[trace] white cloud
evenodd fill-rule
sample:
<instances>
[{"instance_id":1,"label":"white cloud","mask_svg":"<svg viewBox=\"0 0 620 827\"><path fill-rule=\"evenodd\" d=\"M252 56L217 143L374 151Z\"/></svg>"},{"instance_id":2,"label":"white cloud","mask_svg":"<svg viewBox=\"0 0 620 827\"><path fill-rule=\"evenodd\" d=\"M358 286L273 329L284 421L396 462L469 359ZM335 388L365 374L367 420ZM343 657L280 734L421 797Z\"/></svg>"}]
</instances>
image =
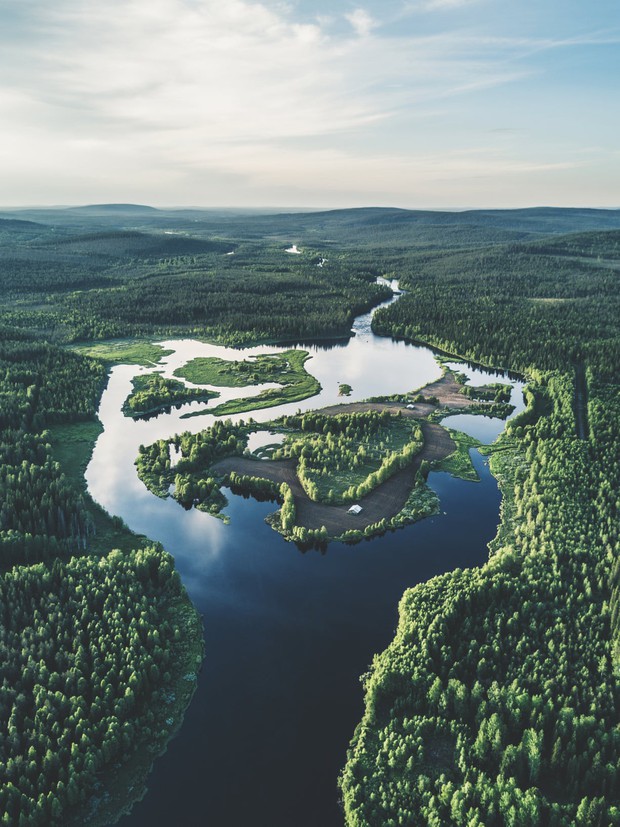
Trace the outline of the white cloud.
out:
<instances>
[{"instance_id":1,"label":"white cloud","mask_svg":"<svg viewBox=\"0 0 620 827\"><path fill-rule=\"evenodd\" d=\"M351 13L344 15L353 28L356 33L361 37L365 37L369 35L375 27L376 23L369 13L365 10L361 8L357 8Z\"/></svg>"},{"instance_id":2,"label":"white cloud","mask_svg":"<svg viewBox=\"0 0 620 827\"><path fill-rule=\"evenodd\" d=\"M428 96L441 97L471 85L505 82L507 74L490 71L486 60L459 57L458 45L448 37L387 41L378 37L366 42L356 36L368 34L375 24L362 8L348 16L355 33L349 38L331 37L326 26L297 23L290 14L254 2L202 0L113 0L95 7L84 0L59 0L53 5L42 4L36 11L37 27L28 33L28 42L5 43L0 68L5 92L23 100L22 127L37 121L47 139L68 136L122 143L129 153L133 144L176 147L182 162L193 147L332 134L361 128ZM0 103L0 119L19 128L21 119ZM388 89L385 84L395 80L402 81Z\"/></svg>"}]
</instances>

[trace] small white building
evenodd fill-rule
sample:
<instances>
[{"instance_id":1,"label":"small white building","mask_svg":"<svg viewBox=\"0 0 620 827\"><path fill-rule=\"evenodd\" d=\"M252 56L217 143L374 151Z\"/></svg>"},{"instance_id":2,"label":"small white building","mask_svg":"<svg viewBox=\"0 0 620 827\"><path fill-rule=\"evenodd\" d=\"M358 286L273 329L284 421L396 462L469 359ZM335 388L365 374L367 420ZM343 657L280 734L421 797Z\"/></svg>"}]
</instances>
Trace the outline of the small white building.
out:
<instances>
[{"instance_id":1,"label":"small white building","mask_svg":"<svg viewBox=\"0 0 620 827\"><path fill-rule=\"evenodd\" d=\"M348 513L357 515L358 514L363 510L361 506L358 504L354 504L348 509Z\"/></svg>"}]
</instances>

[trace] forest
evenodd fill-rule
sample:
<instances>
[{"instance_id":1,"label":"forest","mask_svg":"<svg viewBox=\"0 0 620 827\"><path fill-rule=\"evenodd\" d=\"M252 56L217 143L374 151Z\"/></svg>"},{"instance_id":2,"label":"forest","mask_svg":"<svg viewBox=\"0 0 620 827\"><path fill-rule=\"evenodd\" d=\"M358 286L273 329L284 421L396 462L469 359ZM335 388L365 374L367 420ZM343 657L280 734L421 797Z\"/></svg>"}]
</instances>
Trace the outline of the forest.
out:
<instances>
[{"instance_id":1,"label":"forest","mask_svg":"<svg viewBox=\"0 0 620 827\"><path fill-rule=\"evenodd\" d=\"M492 451L491 463L503 492L502 519L488 564L479 570L456 571L415 587L402 598L398 631L391 647L377 657L365 679L366 714L358 727L341 780L347 824L360 825L607 825L620 824L618 649L618 481L619 434L617 232L572 236L470 255L435 254L418 258L414 275L400 280L409 293L397 304L375 314L377 332L425 341L476 360L523 371L529 378L529 409L509 426ZM585 365L587 437L579 434L575 416L580 402L576 379Z\"/></svg>"},{"instance_id":2,"label":"forest","mask_svg":"<svg viewBox=\"0 0 620 827\"><path fill-rule=\"evenodd\" d=\"M166 378L157 373L134 377L132 381L132 391L125 401L123 408L125 415L133 417L143 417L162 412L170 411L172 407L186 402L197 401L207 401L217 396L217 393L207 389L191 388L176 380Z\"/></svg>"},{"instance_id":3,"label":"forest","mask_svg":"<svg viewBox=\"0 0 620 827\"><path fill-rule=\"evenodd\" d=\"M489 563L481 569L454 572L416 587L402 598L397 636L387 651L377 657L366 679L366 714L357 731L341 781L348 824L610 825L620 823L618 800L618 716L617 655L611 647L618 634L617 583L618 399L617 389L591 381L591 440L579 440L575 434L571 377L556 373L537 375L535 391L552 405L552 415L514 422L494 450L495 471L503 481L504 521Z\"/></svg>"},{"instance_id":4,"label":"forest","mask_svg":"<svg viewBox=\"0 0 620 827\"><path fill-rule=\"evenodd\" d=\"M491 450L491 462L504 494L500 524L487 565L440 576L405 593L395 640L374 662L364 679L365 707L340 782L347 827L542 825L597 827L620 824L619 765L620 574L617 527L620 455L618 211L525 210L458 213L363 210L284 216L225 216L221 214L58 210L4 214L0 222L0 542L1 640L0 711L6 736L0 745L0 796L3 825L79 824L96 779L111 788L120 783L114 765L144 752L140 772L91 824L110 822L144 784L155 743L163 746L181 720L194 685L180 679L200 668L203 630L167 553L116 525L113 544L97 527L112 520L97 512L82 483L54 448L53 430L92 426L111 360L80 355L68 346L113 348L108 338L153 338L173 333L233 344L348 336L353 317L389 296L375 276L398 277L406 295L374 316L376 333L429 343L445 352L525 374L530 407ZM223 422L211 441L187 444L187 462L204 465L244 449L246 442ZM152 467L149 485L160 494L169 479L170 446L155 443L140 454ZM216 483L207 475L177 493L188 504L198 498L217 509ZM299 452L306 451L308 481L320 488L311 432L300 428ZM293 521L290 490L263 485L263 495L279 497L285 523ZM354 434L332 436L343 458L350 456ZM294 242L302 252L298 257L283 252ZM586 433L577 431L577 417L586 417ZM230 485L258 485L239 476Z\"/></svg>"},{"instance_id":5,"label":"forest","mask_svg":"<svg viewBox=\"0 0 620 827\"><path fill-rule=\"evenodd\" d=\"M176 573L172 557L135 539L136 550L122 553L102 546L95 529L100 519L84 490L66 475L54 456L51 431L92 420L108 373L103 364L40 341L25 330L0 328L0 585L2 612L0 623L0 718L5 735L0 745L0 821L7 825L69 824L83 812L96 780L113 777L112 767L143 749L141 775L147 775L152 746L165 743L180 721L194 685L179 683L180 670L195 671L201 659L202 635L199 622ZM173 689L179 698L162 717L162 698ZM144 783L140 773L119 782L121 787Z\"/></svg>"}]
</instances>

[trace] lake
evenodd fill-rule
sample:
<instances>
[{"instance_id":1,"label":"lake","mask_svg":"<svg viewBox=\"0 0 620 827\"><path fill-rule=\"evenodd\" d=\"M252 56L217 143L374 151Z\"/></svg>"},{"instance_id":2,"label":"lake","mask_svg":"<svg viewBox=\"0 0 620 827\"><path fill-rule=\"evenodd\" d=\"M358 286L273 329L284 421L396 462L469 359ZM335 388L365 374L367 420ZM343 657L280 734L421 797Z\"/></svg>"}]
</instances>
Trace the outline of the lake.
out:
<instances>
[{"instance_id":1,"label":"lake","mask_svg":"<svg viewBox=\"0 0 620 827\"><path fill-rule=\"evenodd\" d=\"M263 522L276 506L227 493L229 524L196 510L186 511L171 499L162 500L149 493L136 476L134 462L139 446L184 430L199 431L213 423L211 414L182 420L183 413L209 409L209 403L192 403L147 421L124 418L120 410L135 375L153 370L117 365L102 399L99 415L104 427L86 474L90 495L112 514L120 515L133 530L161 542L173 556L188 593L204 620L206 655L196 692L179 733L155 764L146 796L118 823L124 827L157 827L161 825L213 825L223 827L343 827L336 779L345 762L347 746L364 709L360 676L367 671L373 657L390 643L398 620L398 603L405 589L447 570L483 564L497 527L500 494L481 454L472 450L472 459L482 481L473 484L433 471L428 482L440 497L442 514L355 546L331 542L326 553L298 550ZM321 394L305 401L249 413L235 419L269 420L278 415L416 389L440 377L441 369L432 350L373 335L370 313L358 318L349 341L299 346L312 354L305 367L322 382ZM197 355L237 359L260 353L278 353L291 347L264 346L240 351L189 340L162 343L175 352L160 362L165 375ZM490 442L504 426L503 422L482 417L451 423ZM504 375L458 364L474 383L508 380ZM254 389L226 389L220 400L259 392ZM513 379L513 404L522 409L522 383ZM337 393L341 381L352 385L352 394L344 400Z\"/></svg>"}]
</instances>

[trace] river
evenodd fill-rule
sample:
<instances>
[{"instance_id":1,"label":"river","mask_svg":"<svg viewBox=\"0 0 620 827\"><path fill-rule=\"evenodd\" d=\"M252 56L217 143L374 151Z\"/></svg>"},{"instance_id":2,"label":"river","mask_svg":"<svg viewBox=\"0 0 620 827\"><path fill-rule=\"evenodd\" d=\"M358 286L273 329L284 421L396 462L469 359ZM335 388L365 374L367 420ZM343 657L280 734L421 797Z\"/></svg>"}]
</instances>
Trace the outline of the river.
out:
<instances>
[{"instance_id":1,"label":"river","mask_svg":"<svg viewBox=\"0 0 620 827\"><path fill-rule=\"evenodd\" d=\"M347 745L363 712L363 693L359 678L394 635L399 601L405 589L444 571L483 563L498 522L500 495L483 457L474 450L471 456L482 481L473 484L433 471L428 482L440 496L442 514L384 536L353 546L332 542L326 552L301 552L264 524L274 505L227 494L229 524L194 509L186 511L175 502L154 497L137 478L134 463L139 446L184 430L198 431L213 423L211 414L182 420L183 413L210 408L206 403L192 403L145 422L123 417L120 408L130 390L132 376L153 370L122 365L113 368L98 414L104 428L86 473L89 492L109 513L121 516L132 529L160 542L172 553L188 593L204 619L206 655L197 690L180 731L154 766L146 796L118 823L124 827L199 827L342 827L343 819L338 803L337 777L345 762ZM370 329L372 312L356 318L353 337L347 341L299 346L311 352L305 367L322 383L321 394L301 402L242 415L263 422L277 415L416 389L440 377L441 369L430 349L375 336ZM162 343L171 353L158 366L166 375L195 356L216 356L230 359L283 351L289 347L263 346L242 351L186 340ZM482 417L453 418L451 424L491 442L504 426L501 421ZM473 384L498 380L498 373L457 365ZM513 403L522 410L522 384L513 380ZM257 393L257 389L232 388L221 399ZM337 395L341 381L353 386L346 401Z\"/></svg>"}]
</instances>

